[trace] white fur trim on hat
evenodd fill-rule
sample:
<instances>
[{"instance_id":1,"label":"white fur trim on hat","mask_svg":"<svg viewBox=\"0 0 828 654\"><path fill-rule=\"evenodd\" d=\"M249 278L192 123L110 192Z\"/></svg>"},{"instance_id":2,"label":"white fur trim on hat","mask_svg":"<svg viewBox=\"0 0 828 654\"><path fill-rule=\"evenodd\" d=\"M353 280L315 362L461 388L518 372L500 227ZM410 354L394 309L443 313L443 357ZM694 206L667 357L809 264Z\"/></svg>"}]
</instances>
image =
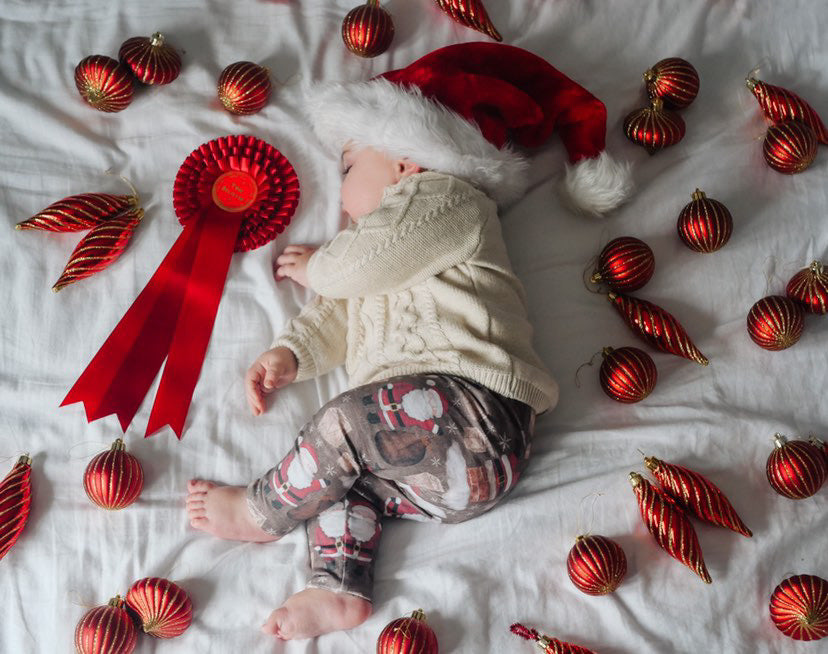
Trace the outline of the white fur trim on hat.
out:
<instances>
[{"instance_id":1,"label":"white fur trim on hat","mask_svg":"<svg viewBox=\"0 0 828 654\"><path fill-rule=\"evenodd\" d=\"M631 195L634 187L629 163L621 163L615 160L604 151L594 158L584 159L566 167L566 174L563 184L565 197L575 209L596 215L601 215L617 207Z\"/></svg>"}]
</instances>

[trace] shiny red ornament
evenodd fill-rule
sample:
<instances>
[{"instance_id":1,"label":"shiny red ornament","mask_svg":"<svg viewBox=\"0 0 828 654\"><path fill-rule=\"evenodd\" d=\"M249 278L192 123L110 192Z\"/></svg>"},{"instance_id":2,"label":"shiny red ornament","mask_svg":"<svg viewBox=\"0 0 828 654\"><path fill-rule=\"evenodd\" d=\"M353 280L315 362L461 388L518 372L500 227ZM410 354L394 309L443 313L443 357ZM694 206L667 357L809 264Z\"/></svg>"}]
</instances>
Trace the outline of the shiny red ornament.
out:
<instances>
[{"instance_id":1,"label":"shiny red ornament","mask_svg":"<svg viewBox=\"0 0 828 654\"><path fill-rule=\"evenodd\" d=\"M673 497L681 506L697 517L712 524L730 529L747 537L752 537L752 532L743 522L724 494L716 485L700 474L680 465L667 463L654 457L645 457L645 464L651 471L663 490Z\"/></svg>"},{"instance_id":2,"label":"shiny red ornament","mask_svg":"<svg viewBox=\"0 0 828 654\"><path fill-rule=\"evenodd\" d=\"M625 292L640 289L650 280L654 272L655 262L652 250L646 243L634 237L625 236L613 239L604 247L598 257L597 266L591 278L592 283L604 282L613 290Z\"/></svg>"},{"instance_id":3,"label":"shiny red ornament","mask_svg":"<svg viewBox=\"0 0 828 654\"><path fill-rule=\"evenodd\" d=\"M608 538L597 535L581 535L576 538L576 543L571 549L567 558L567 571L570 579L575 586L584 593L591 595L605 595L613 592L620 584L627 572L627 561L623 550L619 544Z\"/></svg>"},{"instance_id":4,"label":"shiny red ornament","mask_svg":"<svg viewBox=\"0 0 828 654\"><path fill-rule=\"evenodd\" d=\"M75 282L88 277L104 269L114 262L125 251L135 228L140 222L144 214L143 208L135 208L92 228L76 247L57 282L52 286L55 292Z\"/></svg>"},{"instance_id":5,"label":"shiny red ornament","mask_svg":"<svg viewBox=\"0 0 828 654\"><path fill-rule=\"evenodd\" d=\"M465 26L485 34L489 36L498 42L502 41L502 37L492 23L484 6L482 0L435 0L436 4L455 21Z\"/></svg>"},{"instance_id":6,"label":"shiny red ornament","mask_svg":"<svg viewBox=\"0 0 828 654\"><path fill-rule=\"evenodd\" d=\"M792 639L806 641L819 640L828 636L828 581L818 576L805 574L792 576L782 581L774 590L771 596L769 609L772 621L781 632Z\"/></svg>"},{"instance_id":7,"label":"shiny red ornament","mask_svg":"<svg viewBox=\"0 0 828 654\"><path fill-rule=\"evenodd\" d=\"M510 626L511 632L524 639L534 641L545 654L595 654L595 652L586 648L576 645L558 640L542 634L533 628L529 628L519 623L515 623Z\"/></svg>"},{"instance_id":8,"label":"shiny red ornament","mask_svg":"<svg viewBox=\"0 0 828 654\"><path fill-rule=\"evenodd\" d=\"M193 618L192 602L186 592L176 584L163 578L150 577L139 580L132 584L125 597L125 603L139 616L144 632L158 638L171 638L179 636L190 626Z\"/></svg>"},{"instance_id":9,"label":"shiny red ornament","mask_svg":"<svg viewBox=\"0 0 828 654\"><path fill-rule=\"evenodd\" d=\"M813 261L809 267L801 270L791 278L786 287L786 295L803 306L805 310L811 313L820 314L828 313L828 272L825 271L821 262Z\"/></svg>"},{"instance_id":10,"label":"shiny red ornament","mask_svg":"<svg viewBox=\"0 0 828 654\"><path fill-rule=\"evenodd\" d=\"M665 310L648 301L616 293L610 292L607 297L634 333L654 347L662 351L682 357L703 365L708 365L709 361L698 349L690 339L685 330L674 316Z\"/></svg>"},{"instance_id":11,"label":"shiny red ornament","mask_svg":"<svg viewBox=\"0 0 828 654\"><path fill-rule=\"evenodd\" d=\"M610 398L623 403L635 403L644 399L652 392L657 380L657 371L654 361L646 352L634 347L624 347L616 349L605 347L602 352L603 360L599 374L601 388Z\"/></svg>"},{"instance_id":12,"label":"shiny red ornament","mask_svg":"<svg viewBox=\"0 0 828 654\"><path fill-rule=\"evenodd\" d=\"M826 462L826 466L828 466L828 441L823 441L819 439L814 436L809 436L809 442L823 452Z\"/></svg>"},{"instance_id":13,"label":"shiny red ornament","mask_svg":"<svg viewBox=\"0 0 828 654\"><path fill-rule=\"evenodd\" d=\"M708 198L702 190L696 189L692 196L692 201L681 210L677 222L677 228L680 239L691 250L702 253L711 253L723 247L731 237L733 226L732 216L724 204L716 200Z\"/></svg>"},{"instance_id":14,"label":"shiny red ornament","mask_svg":"<svg viewBox=\"0 0 828 654\"><path fill-rule=\"evenodd\" d=\"M133 77L129 69L114 59L103 55L92 55L82 60L75 69L75 82L78 90L83 99L94 108L106 112L117 112L126 108L132 102L134 90Z\"/></svg>"},{"instance_id":15,"label":"shiny red ornament","mask_svg":"<svg viewBox=\"0 0 828 654\"><path fill-rule=\"evenodd\" d=\"M29 514L31 502L31 458L27 455L22 455L12 469L0 483L0 560L4 557L16 542L25 527Z\"/></svg>"},{"instance_id":16,"label":"shiny red ornament","mask_svg":"<svg viewBox=\"0 0 828 654\"><path fill-rule=\"evenodd\" d=\"M783 123L794 121L804 124L811 128L820 143L828 145L828 130L818 114L807 102L794 93L778 86L771 85L751 77L746 79L746 84L758 101L761 108L768 119L775 123Z\"/></svg>"},{"instance_id":17,"label":"shiny red ornament","mask_svg":"<svg viewBox=\"0 0 828 654\"><path fill-rule=\"evenodd\" d=\"M121 600L119 595L109 601L108 605L94 608L87 612L78 623L75 631L74 642L77 654L131 654L136 646L138 633Z\"/></svg>"},{"instance_id":18,"label":"shiny red ornament","mask_svg":"<svg viewBox=\"0 0 828 654\"><path fill-rule=\"evenodd\" d=\"M234 114L245 115L256 113L266 105L271 91L271 83L268 70L252 62L246 61L240 61L227 66L221 73L218 81L217 90L219 99L226 110Z\"/></svg>"},{"instance_id":19,"label":"shiny red ornament","mask_svg":"<svg viewBox=\"0 0 828 654\"><path fill-rule=\"evenodd\" d=\"M806 125L796 122L789 122L769 127L763 143L763 155L767 164L776 171L786 174L794 174L802 172L810 166L817 154L817 140L812 129Z\"/></svg>"},{"instance_id":20,"label":"shiny red ornament","mask_svg":"<svg viewBox=\"0 0 828 654\"><path fill-rule=\"evenodd\" d=\"M90 229L107 221L128 209L138 205L138 195L116 195L101 193L87 193L70 196L53 203L30 218L16 224L15 229L22 230L40 230L58 232L72 232Z\"/></svg>"},{"instance_id":21,"label":"shiny red ornament","mask_svg":"<svg viewBox=\"0 0 828 654\"><path fill-rule=\"evenodd\" d=\"M774 449L768 458L766 466L766 472L769 483L776 492L791 499L804 499L812 496L818 492L828 475L828 465L824 452L810 442L799 440L788 441L783 435L776 433L774 437Z\"/></svg>"},{"instance_id":22,"label":"shiny red ornament","mask_svg":"<svg viewBox=\"0 0 828 654\"><path fill-rule=\"evenodd\" d=\"M643 74L648 94L652 98L659 98L664 102L664 106L670 109L682 109L690 105L698 94L700 83L697 71L688 61L677 57L662 59Z\"/></svg>"},{"instance_id":23,"label":"shiny red ornament","mask_svg":"<svg viewBox=\"0 0 828 654\"><path fill-rule=\"evenodd\" d=\"M438 654L438 644L436 634L426 622L426 617L422 610L418 609L408 618L401 618L391 621L381 632L377 642L377 654Z\"/></svg>"},{"instance_id":24,"label":"shiny red ornament","mask_svg":"<svg viewBox=\"0 0 828 654\"><path fill-rule=\"evenodd\" d=\"M654 154L664 148L674 145L682 140L685 134L685 124L683 119L677 114L664 109L661 98L652 99L651 107L636 110L627 115L623 124L624 133L630 141L645 148L650 155Z\"/></svg>"},{"instance_id":25,"label":"shiny red ornament","mask_svg":"<svg viewBox=\"0 0 828 654\"><path fill-rule=\"evenodd\" d=\"M113 510L119 510L133 503L141 493L144 479L143 470L137 458L126 452L121 438L115 440L110 449L95 456L88 464L84 474L84 488L90 500L102 508Z\"/></svg>"},{"instance_id":26,"label":"shiny red ornament","mask_svg":"<svg viewBox=\"0 0 828 654\"><path fill-rule=\"evenodd\" d=\"M165 42L165 37L160 32L156 32L150 37L134 37L129 39L122 44L119 51L119 61L128 67L140 82L151 85L162 85L170 83L178 77L181 69L181 58L178 52L171 46Z\"/></svg>"},{"instance_id":27,"label":"shiny red ornament","mask_svg":"<svg viewBox=\"0 0 828 654\"><path fill-rule=\"evenodd\" d=\"M801 336L804 326L804 311L800 305L783 296L773 295L761 299L752 306L747 317L747 330L750 337L756 344L765 349L773 351L783 350L795 344Z\"/></svg>"},{"instance_id":28,"label":"shiny red ornament","mask_svg":"<svg viewBox=\"0 0 828 654\"><path fill-rule=\"evenodd\" d=\"M348 12L343 21L341 31L344 44L350 52L362 57L369 58L377 56L385 52L393 40L395 29L391 16L386 10L379 6L379 0L368 0L365 4L355 8Z\"/></svg>"}]
</instances>

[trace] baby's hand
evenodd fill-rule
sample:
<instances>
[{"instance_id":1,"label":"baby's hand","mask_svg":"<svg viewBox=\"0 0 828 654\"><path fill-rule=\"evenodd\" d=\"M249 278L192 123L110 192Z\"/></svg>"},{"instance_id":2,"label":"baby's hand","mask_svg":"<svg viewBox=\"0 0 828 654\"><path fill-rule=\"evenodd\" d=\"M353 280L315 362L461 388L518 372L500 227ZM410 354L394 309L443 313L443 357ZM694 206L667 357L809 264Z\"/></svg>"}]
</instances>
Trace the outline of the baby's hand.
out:
<instances>
[{"instance_id":1,"label":"baby's hand","mask_svg":"<svg viewBox=\"0 0 828 654\"><path fill-rule=\"evenodd\" d=\"M288 347L276 347L261 354L248 370L245 376L245 384L247 400L253 414L257 416L265 411L264 396L293 382L297 374L298 363L294 354Z\"/></svg>"},{"instance_id":2,"label":"baby's hand","mask_svg":"<svg viewBox=\"0 0 828 654\"><path fill-rule=\"evenodd\" d=\"M306 245L289 245L277 259L274 271L277 282L285 277L290 278L304 287L308 287L307 274L307 266L310 258L317 248Z\"/></svg>"}]
</instances>

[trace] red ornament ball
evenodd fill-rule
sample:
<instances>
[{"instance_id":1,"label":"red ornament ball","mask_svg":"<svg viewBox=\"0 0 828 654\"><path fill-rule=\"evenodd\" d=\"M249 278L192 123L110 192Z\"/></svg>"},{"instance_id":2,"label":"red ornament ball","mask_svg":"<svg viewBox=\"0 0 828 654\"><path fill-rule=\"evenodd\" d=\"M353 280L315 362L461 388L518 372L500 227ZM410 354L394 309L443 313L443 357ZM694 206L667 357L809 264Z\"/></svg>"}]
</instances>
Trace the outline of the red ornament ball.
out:
<instances>
[{"instance_id":1,"label":"red ornament ball","mask_svg":"<svg viewBox=\"0 0 828 654\"><path fill-rule=\"evenodd\" d=\"M786 287L786 295L803 306L805 310L811 313L820 314L828 313L828 275L819 261L813 261L809 267L801 270L791 278Z\"/></svg>"},{"instance_id":2,"label":"red ornament ball","mask_svg":"<svg viewBox=\"0 0 828 654\"><path fill-rule=\"evenodd\" d=\"M809 641L822 639L828 636L828 581L817 576L804 574L790 577L781 582L772 593L769 606L771 618L777 628L784 634L795 640Z\"/></svg>"},{"instance_id":3,"label":"red ornament ball","mask_svg":"<svg viewBox=\"0 0 828 654\"><path fill-rule=\"evenodd\" d=\"M655 98L652 102L651 107L636 110L627 115L623 124L624 133L630 141L645 148L650 155L654 154L664 148L674 145L682 140L685 134L685 124L680 115L663 109L663 101L659 98Z\"/></svg>"},{"instance_id":4,"label":"red ornament ball","mask_svg":"<svg viewBox=\"0 0 828 654\"><path fill-rule=\"evenodd\" d=\"M92 55L82 60L75 69L75 83L82 98L92 107L104 112L117 112L122 110L130 104L133 98L133 77L130 70L114 59L103 55Z\"/></svg>"},{"instance_id":5,"label":"red ornament ball","mask_svg":"<svg viewBox=\"0 0 828 654\"><path fill-rule=\"evenodd\" d=\"M377 642L377 654L438 654L438 645L436 634L425 622L425 615L422 610L418 609L408 618L401 618L391 621L382 631Z\"/></svg>"},{"instance_id":6,"label":"red ornament ball","mask_svg":"<svg viewBox=\"0 0 828 654\"><path fill-rule=\"evenodd\" d=\"M797 122L789 122L769 126L763 145L763 155L767 164L773 169L784 174L794 174L802 172L810 166L817 154L817 139L813 130L805 124Z\"/></svg>"},{"instance_id":7,"label":"red ornament ball","mask_svg":"<svg viewBox=\"0 0 828 654\"><path fill-rule=\"evenodd\" d=\"M145 633L160 638L172 638L180 635L190 626L193 616L192 603L186 592L173 582L162 578L150 577L135 582L128 591L125 597L125 602L139 617Z\"/></svg>"},{"instance_id":8,"label":"red ornament ball","mask_svg":"<svg viewBox=\"0 0 828 654\"><path fill-rule=\"evenodd\" d=\"M621 403L636 403L646 398L654 389L657 379L657 370L653 359L643 350L633 347L624 347L616 349L607 346L603 351L603 361L599 373L601 389L611 398Z\"/></svg>"},{"instance_id":9,"label":"red ornament ball","mask_svg":"<svg viewBox=\"0 0 828 654\"><path fill-rule=\"evenodd\" d=\"M726 206L717 200L707 198L703 191L696 189L692 196L692 201L683 208L678 217L677 228L680 239L691 250L702 253L711 253L723 247L731 237L733 226L732 216Z\"/></svg>"},{"instance_id":10,"label":"red ornament ball","mask_svg":"<svg viewBox=\"0 0 828 654\"><path fill-rule=\"evenodd\" d=\"M391 16L386 10L379 6L379 0L370 0L365 4L355 8L346 15L342 24L342 38L348 50L357 55L368 58L378 56L387 50L393 40L395 29Z\"/></svg>"},{"instance_id":11,"label":"red ornament ball","mask_svg":"<svg viewBox=\"0 0 828 654\"><path fill-rule=\"evenodd\" d=\"M672 109L681 109L690 105L698 94L700 83L697 71L689 62L680 58L674 57L661 60L643 74L648 94L652 98L660 98L666 107Z\"/></svg>"},{"instance_id":12,"label":"red ornament ball","mask_svg":"<svg viewBox=\"0 0 828 654\"><path fill-rule=\"evenodd\" d=\"M595 535L581 535L576 538L576 542L570 551L567 560L567 571L570 579L575 586L584 593L591 595L605 595L613 592L619 586L627 571L626 557L622 548L614 541L606 537Z\"/></svg>"},{"instance_id":13,"label":"red ornament ball","mask_svg":"<svg viewBox=\"0 0 828 654\"><path fill-rule=\"evenodd\" d=\"M795 344L801 336L804 326L804 312L801 306L784 296L773 295L761 299L753 305L747 317L747 330L750 337L756 344L765 349L773 351L783 350Z\"/></svg>"},{"instance_id":14,"label":"red ornament ball","mask_svg":"<svg viewBox=\"0 0 828 654\"><path fill-rule=\"evenodd\" d=\"M256 113L266 105L271 91L271 83L267 69L252 62L246 61L240 61L227 66L220 75L217 88L219 99L226 110L234 114L245 115Z\"/></svg>"},{"instance_id":15,"label":"red ornament ball","mask_svg":"<svg viewBox=\"0 0 828 654\"><path fill-rule=\"evenodd\" d=\"M170 83L178 77L181 69L181 57L175 49L165 42L165 38L160 32L156 32L150 37L134 37L129 39L122 44L119 51L119 58L122 63L129 68L140 82L151 85L161 85Z\"/></svg>"},{"instance_id":16,"label":"red ornament ball","mask_svg":"<svg viewBox=\"0 0 828 654\"><path fill-rule=\"evenodd\" d=\"M819 490L828 475L828 463L823 452L815 445L806 441L797 440L789 441L781 434L775 434L774 439L775 448L767 460L766 472L769 483L776 492L791 499L804 499L812 496Z\"/></svg>"},{"instance_id":17,"label":"red ornament ball","mask_svg":"<svg viewBox=\"0 0 828 654\"><path fill-rule=\"evenodd\" d=\"M116 510L124 508L136 500L142 491L144 475L139 461L132 455L126 452L121 438L115 440L110 450L96 455L89 463L84 474L84 487L89 498L92 502L105 509Z\"/></svg>"},{"instance_id":18,"label":"red ornament ball","mask_svg":"<svg viewBox=\"0 0 828 654\"><path fill-rule=\"evenodd\" d=\"M597 267L591 278L592 283L603 282L616 291L630 291L640 289L650 280L654 272L655 262L652 250L646 243L634 237L625 236L613 239L604 247L598 258Z\"/></svg>"},{"instance_id":19,"label":"red ornament ball","mask_svg":"<svg viewBox=\"0 0 828 654\"><path fill-rule=\"evenodd\" d=\"M116 596L105 606L101 606L91 609L82 617L75 630L74 642L77 654L131 654L135 648L137 640L137 631L124 607L120 596Z\"/></svg>"}]
</instances>

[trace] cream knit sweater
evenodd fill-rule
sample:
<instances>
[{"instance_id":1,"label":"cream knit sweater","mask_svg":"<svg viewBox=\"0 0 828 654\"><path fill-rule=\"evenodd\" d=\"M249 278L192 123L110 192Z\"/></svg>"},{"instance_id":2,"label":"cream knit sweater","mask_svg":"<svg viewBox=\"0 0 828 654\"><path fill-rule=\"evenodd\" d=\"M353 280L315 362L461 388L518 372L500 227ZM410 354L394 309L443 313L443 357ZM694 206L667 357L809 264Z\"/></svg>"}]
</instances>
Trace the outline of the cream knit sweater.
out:
<instances>
[{"instance_id":1,"label":"cream knit sweater","mask_svg":"<svg viewBox=\"0 0 828 654\"><path fill-rule=\"evenodd\" d=\"M533 350L524 290L511 269L494 202L469 184L446 174L423 171L386 189L379 208L345 229L311 256L307 270L309 286L319 295L291 320L272 346L285 346L294 352L299 363L297 381L319 376L344 362L352 387L400 375L443 373L468 378L500 394L527 403L539 413L555 406L559 388Z\"/></svg>"}]
</instances>

